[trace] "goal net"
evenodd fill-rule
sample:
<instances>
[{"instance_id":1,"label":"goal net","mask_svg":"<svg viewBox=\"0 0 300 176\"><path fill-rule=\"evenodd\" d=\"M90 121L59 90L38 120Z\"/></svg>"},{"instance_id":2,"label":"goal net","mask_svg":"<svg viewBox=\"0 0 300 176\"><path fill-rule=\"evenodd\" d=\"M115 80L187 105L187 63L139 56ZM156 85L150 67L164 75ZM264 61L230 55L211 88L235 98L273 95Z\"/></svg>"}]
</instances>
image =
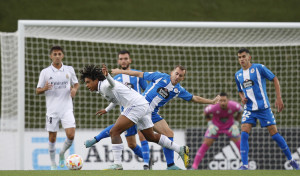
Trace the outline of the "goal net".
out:
<instances>
[{"instance_id":1,"label":"goal net","mask_svg":"<svg viewBox=\"0 0 300 176\"><path fill-rule=\"evenodd\" d=\"M252 57L252 63L261 63L267 66L280 80L282 95L285 106L283 113L275 113L275 90L272 82L267 83L268 94L279 130L288 143L295 159L299 159L300 144L298 138L300 131L300 121L298 117L300 101L300 88L298 80L300 76L300 24L296 23L225 23L203 22L142 22L92 21L24 21L19 21L19 31L13 34L1 33L1 73L2 77L1 114L1 122L0 131L14 131L18 128L14 122L23 121L25 131L32 131L44 129L45 125L45 96L36 96L35 91L40 71L51 64L49 56L49 49L55 45L63 46L65 53L64 64L73 66L78 78L80 70L87 64L98 64L105 63L109 69L118 67L117 63L118 51L125 49L129 50L133 61L131 68L146 71L157 71L169 73L175 65L181 64L187 68L185 80L180 84L192 94L207 98L213 98L221 92L227 92L230 99L240 102L234 78L235 72L240 69L237 57L238 48L246 47L250 50ZM202 142L204 133L207 125L203 113L205 105L187 102L178 98L173 100L159 110L160 115L165 118L171 128L185 131L187 143L191 148L191 162ZM101 129L114 123L119 113L118 107L104 117L96 117L95 112L107 106L108 102L104 99L89 92L82 83L74 100L74 112L78 129ZM250 136L250 149L249 160L255 162L252 167L256 169L285 169L286 159L278 146L271 138L266 129L255 127ZM234 145L230 144L226 136L220 136L207 153L198 169L234 169L236 161L240 162L240 157Z\"/></svg>"}]
</instances>

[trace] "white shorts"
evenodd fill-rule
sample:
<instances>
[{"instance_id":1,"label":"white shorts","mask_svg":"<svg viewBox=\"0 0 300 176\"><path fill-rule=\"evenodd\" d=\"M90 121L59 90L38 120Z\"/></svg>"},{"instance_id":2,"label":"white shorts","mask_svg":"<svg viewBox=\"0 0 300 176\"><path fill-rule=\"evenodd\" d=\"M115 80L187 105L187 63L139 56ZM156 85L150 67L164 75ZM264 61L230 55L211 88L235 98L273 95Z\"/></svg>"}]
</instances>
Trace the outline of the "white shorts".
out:
<instances>
[{"instance_id":1,"label":"white shorts","mask_svg":"<svg viewBox=\"0 0 300 176\"><path fill-rule=\"evenodd\" d=\"M76 127L75 120L74 116L73 111L67 111L61 116L56 117L52 117L46 116L46 130L50 132L57 132L59 129L59 121L61 121L62 126L64 129L69 128L74 128Z\"/></svg>"},{"instance_id":2,"label":"white shorts","mask_svg":"<svg viewBox=\"0 0 300 176\"><path fill-rule=\"evenodd\" d=\"M137 125L138 129L141 130L147 129L152 127L154 126L152 121L151 118L151 111L149 105L150 104L144 104L146 105L132 106L125 108L121 114L122 115L126 116L128 118Z\"/></svg>"}]
</instances>

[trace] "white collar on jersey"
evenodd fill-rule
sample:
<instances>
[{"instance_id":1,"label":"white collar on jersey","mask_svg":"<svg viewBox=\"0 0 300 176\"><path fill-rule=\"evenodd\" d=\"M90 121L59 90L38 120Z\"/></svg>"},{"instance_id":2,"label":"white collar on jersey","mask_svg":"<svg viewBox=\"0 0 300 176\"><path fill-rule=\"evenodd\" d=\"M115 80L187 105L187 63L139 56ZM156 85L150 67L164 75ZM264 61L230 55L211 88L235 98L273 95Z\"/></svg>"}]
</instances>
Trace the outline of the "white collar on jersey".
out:
<instances>
[{"instance_id":1,"label":"white collar on jersey","mask_svg":"<svg viewBox=\"0 0 300 176\"><path fill-rule=\"evenodd\" d=\"M95 92L100 93L100 88L103 81L99 81L98 84L98 90Z\"/></svg>"},{"instance_id":2,"label":"white collar on jersey","mask_svg":"<svg viewBox=\"0 0 300 176\"><path fill-rule=\"evenodd\" d=\"M62 62L62 67L59 69L55 68L51 62L51 67L53 71L54 72L58 72L59 71L63 72L64 70L64 66Z\"/></svg>"}]
</instances>

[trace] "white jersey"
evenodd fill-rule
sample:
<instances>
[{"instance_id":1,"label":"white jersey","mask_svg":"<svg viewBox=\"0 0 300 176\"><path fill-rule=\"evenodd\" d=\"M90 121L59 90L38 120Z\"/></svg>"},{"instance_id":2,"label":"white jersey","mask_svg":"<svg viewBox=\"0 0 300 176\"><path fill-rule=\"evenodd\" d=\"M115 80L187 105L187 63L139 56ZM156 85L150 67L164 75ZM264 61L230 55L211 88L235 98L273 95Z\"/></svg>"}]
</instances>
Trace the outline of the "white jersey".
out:
<instances>
[{"instance_id":1,"label":"white jersey","mask_svg":"<svg viewBox=\"0 0 300 176\"><path fill-rule=\"evenodd\" d=\"M64 112L71 110L73 111L73 105L70 91L71 89L71 85L78 83L78 79L77 78L74 70L72 66L62 65L63 66L59 69L55 68L52 64L50 66L42 70L39 77L39 81L37 87L37 88L41 88L45 86L46 81L52 85L52 89L45 91L46 101L47 113L45 114L49 117L57 117L63 115Z\"/></svg>"},{"instance_id":2,"label":"white jersey","mask_svg":"<svg viewBox=\"0 0 300 176\"><path fill-rule=\"evenodd\" d=\"M112 103L117 104L124 107L125 108L132 106L136 106L141 105L148 104L148 103L144 97L140 94L134 90L130 88L119 82L112 79L111 81L113 81L115 85L114 86L114 87L111 86L107 79L103 81L99 81L98 86L98 93L99 93L107 100Z\"/></svg>"}]
</instances>

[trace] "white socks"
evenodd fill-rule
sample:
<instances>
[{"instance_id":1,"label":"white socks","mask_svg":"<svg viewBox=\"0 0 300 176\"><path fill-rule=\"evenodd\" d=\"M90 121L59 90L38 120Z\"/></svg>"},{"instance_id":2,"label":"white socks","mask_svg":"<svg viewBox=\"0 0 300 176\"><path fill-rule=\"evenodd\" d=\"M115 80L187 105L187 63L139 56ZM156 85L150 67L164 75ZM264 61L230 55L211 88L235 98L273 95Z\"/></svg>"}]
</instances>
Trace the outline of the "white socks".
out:
<instances>
[{"instance_id":1,"label":"white socks","mask_svg":"<svg viewBox=\"0 0 300 176\"><path fill-rule=\"evenodd\" d=\"M159 140L158 144L162 146L163 147L170 149L178 153L179 153L180 149L180 146L174 142L169 139L169 138L164 135L161 134L160 140Z\"/></svg>"},{"instance_id":2,"label":"white socks","mask_svg":"<svg viewBox=\"0 0 300 176\"><path fill-rule=\"evenodd\" d=\"M60 157L63 157L66 150L69 149L73 142L74 141L67 138L66 139L60 152Z\"/></svg>"},{"instance_id":3,"label":"white socks","mask_svg":"<svg viewBox=\"0 0 300 176\"><path fill-rule=\"evenodd\" d=\"M123 164L121 162L121 158L122 152L124 148L123 143L119 144L112 144L112 149L114 160L114 164L119 164L119 165Z\"/></svg>"},{"instance_id":4,"label":"white socks","mask_svg":"<svg viewBox=\"0 0 300 176\"><path fill-rule=\"evenodd\" d=\"M51 164L52 166L56 166L55 157L56 150L55 147L55 142L53 143L49 142L49 147L48 148L50 156Z\"/></svg>"}]
</instances>

